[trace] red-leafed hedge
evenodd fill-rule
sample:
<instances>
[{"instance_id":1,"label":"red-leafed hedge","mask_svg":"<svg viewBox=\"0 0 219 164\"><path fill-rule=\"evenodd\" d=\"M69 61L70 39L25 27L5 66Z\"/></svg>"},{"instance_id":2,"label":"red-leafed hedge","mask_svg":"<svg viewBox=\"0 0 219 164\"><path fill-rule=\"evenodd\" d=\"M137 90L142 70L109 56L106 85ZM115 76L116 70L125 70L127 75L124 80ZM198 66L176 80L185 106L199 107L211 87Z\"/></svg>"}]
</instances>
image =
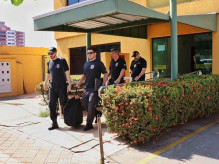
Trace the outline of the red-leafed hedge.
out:
<instances>
[{"instance_id":1,"label":"red-leafed hedge","mask_svg":"<svg viewBox=\"0 0 219 164\"><path fill-rule=\"evenodd\" d=\"M202 117L207 117L219 111L219 75L188 75L179 77L176 81L161 81L163 80L135 83L125 84L122 86L111 86L106 89L104 95L102 96L104 113L109 133L110 132L116 133L122 137L129 140L132 144L143 143L160 135L161 131L170 127L186 123L190 120Z\"/></svg>"}]
</instances>

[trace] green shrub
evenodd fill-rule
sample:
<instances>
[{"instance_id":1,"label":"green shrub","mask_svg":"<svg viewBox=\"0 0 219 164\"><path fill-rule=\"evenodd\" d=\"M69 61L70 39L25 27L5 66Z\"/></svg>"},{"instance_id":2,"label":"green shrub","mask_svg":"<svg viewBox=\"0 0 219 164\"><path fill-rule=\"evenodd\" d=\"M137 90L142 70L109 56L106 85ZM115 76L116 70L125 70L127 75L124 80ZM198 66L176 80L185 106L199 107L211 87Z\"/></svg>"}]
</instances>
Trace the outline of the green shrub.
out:
<instances>
[{"instance_id":1,"label":"green shrub","mask_svg":"<svg viewBox=\"0 0 219 164\"><path fill-rule=\"evenodd\" d=\"M48 105L49 99L49 91L45 91L43 85L44 87L44 82L40 82L35 88L36 93L40 94L42 98L41 106L42 105ZM81 96L83 91L84 85L83 87L84 83L81 84L80 88L76 88L76 84L77 82L80 78L80 76L78 75L76 76L70 77L72 78L71 80L72 86L71 86L73 93L72 91L71 95L76 95L76 94L80 96ZM78 90L77 94L76 91L76 90ZM49 89L49 86L48 87ZM57 107L58 109L58 106Z\"/></svg>"},{"instance_id":2,"label":"green shrub","mask_svg":"<svg viewBox=\"0 0 219 164\"><path fill-rule=\"evenodd\" d=\"M219 110L219 75L204 75L200 76L196 75L187 75L179 77L176 81L165 81L160 79L156 81L145 82L125 84L122 86L111 86L106 89L105 93L102 97L103 108L107 126L109 132L116 133L123 138L128 139L132 144L143 143L159 136L162 130L169 128L169 127L187 123L191 119L195 119L201 117L206 117Z\"/></svg>"},{"instance_id":3,"label":"green shrub","mask_svg":"<svg viewBox=\"0 0 219 164\"><path fill-rule=\"evenodd\" d=\"M40 111L39 116L42 117L48 117L50 114L51 113L47 110L43 111Z\"/></svg>"}]
</instances>

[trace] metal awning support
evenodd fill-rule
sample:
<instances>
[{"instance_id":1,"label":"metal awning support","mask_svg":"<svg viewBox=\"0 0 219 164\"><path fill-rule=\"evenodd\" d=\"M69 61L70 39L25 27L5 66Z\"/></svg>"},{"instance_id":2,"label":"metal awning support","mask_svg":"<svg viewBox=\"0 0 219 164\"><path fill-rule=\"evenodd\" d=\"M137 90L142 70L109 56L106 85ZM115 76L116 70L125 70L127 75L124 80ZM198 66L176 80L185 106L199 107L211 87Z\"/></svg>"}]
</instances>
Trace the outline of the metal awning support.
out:
<instances>
[{"instance_id":1,"label":"metal awning support","mask_svg":"<svg viewBox=\"0 0 219 164\"><path fill-rule=\"evenodd\" d=\"M86 61L89 61L87 53L88 46L89 48L91 45L91 33L88 32L86 35Z\"/></svg>"},{"instance_id":2,"label":"metal awning support","mask_svg":"<svg viewBox=\"0 0 219 164\"><path fill-rule=\"evenodd\" d=\"M212 31L217 31L217 14L216 12L212 12L212 13L201 14L193 15L181 15L177 17L178 21L178 22L193 26L205 29Z\"/></svg>"},{"instance_id":3,"label":"metal awning support","mask_svg":"<svg viewBox=\"0 0 219 164\"><path fill-rule=\"evenodd\" d=\"M170 0L170 11L171 27L171 79L172 81L176 79L177 78L178 70L178 44L177 27L177 1L175 0Z\"/></svg>"}]
</instances>

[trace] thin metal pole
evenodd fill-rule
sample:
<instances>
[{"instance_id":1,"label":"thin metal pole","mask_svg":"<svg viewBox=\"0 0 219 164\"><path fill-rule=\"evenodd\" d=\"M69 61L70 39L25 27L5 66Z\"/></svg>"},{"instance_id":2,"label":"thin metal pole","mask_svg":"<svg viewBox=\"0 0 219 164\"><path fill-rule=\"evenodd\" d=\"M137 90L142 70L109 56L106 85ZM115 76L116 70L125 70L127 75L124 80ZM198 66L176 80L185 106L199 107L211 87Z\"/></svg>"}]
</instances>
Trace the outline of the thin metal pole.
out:
<instances>
[{"instance_id":1,"label":"thin metal pole","mask_svg":"<svg viewBox=\"0 0 219 164\"><path fill-rule=\"evenodd\" d=\"M86 51L87 52L87 48L91 46L91 33L86 33ZM88 61L89 61L87 53L86 52L86 59Z\"/></svg>"},{"instance_id":2,"label":"thin metal pole","mask_svg":"<svg viewBox=\"0 0 219 164\"><path fill-rule=\"evenodd\" d=\"M171 79L172 81L176 79L177 78L178 70L178 44L177 27L177 0L170 0L170 10L171 26Z\"/></svg>"},{"instance_id":3,"label":"thin metal pole","mask_svg":"<svg viewBox=\"0 0 219 164\"><path fill-rule=\"evenodd\" d=\"M101 119L98 115L97 119L98 125L99 142L100 148L101 162L101 164L104 164L104 154L103 147L102 134Z\"/></svg>"}]
</instances>

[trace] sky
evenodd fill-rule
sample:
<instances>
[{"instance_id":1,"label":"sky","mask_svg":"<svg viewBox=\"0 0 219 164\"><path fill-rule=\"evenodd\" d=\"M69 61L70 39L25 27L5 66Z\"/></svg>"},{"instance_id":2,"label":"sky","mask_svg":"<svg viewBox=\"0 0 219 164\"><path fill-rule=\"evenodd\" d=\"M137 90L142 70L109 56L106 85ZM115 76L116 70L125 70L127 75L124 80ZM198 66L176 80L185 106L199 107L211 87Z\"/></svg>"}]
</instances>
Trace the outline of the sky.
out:
<instances>
[{"instance_id":1,"label":"sky","mask_svg":"<svg viewBox=\"0 0 219 164\"><path fill-rule=\"evenodd\" d=\"M12 31L13 30L25 32L25 46L30 47L46 47L57 46L56 42L54 38L54 32L46 32L34 31L33 17L49 12L54 10L53 7L53 0L24 0L22 4L19 6L15 6L11 4L11 0L0 0L0 21L1 21L5 22L6 26L10 27Z\"/></svg>"}]
</instances>

